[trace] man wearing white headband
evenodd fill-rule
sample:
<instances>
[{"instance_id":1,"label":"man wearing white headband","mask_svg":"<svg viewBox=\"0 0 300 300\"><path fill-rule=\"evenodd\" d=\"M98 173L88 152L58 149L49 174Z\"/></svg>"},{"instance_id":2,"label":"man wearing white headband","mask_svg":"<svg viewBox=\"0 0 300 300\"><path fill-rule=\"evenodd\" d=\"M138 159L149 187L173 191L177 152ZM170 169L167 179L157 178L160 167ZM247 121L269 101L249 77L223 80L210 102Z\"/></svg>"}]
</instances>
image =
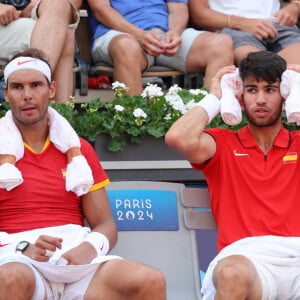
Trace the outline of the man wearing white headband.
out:
<instances>
[{"instance_id":1,"label":"man wearing white headband","mask_svg":"<svg viewBox=\"0 0 300 300\"><path fill-rule=\"evenodd\" d=\"M49 100L55 92L56 84L51 79L50 69L37 49L29 49L15 57L6 65L4 72L6 83L4 90L6 101L10 102L12 118L0 119L0 144L3 136L3 123L9 131L15 124L19 137L15 135L16 130L11 131L11 138L7 140L8 150L13 149L22 137L24 145L14 155L16 159L15 165L22 175L23 182L11 189L0 188L0 299L99 299L120 300L124 299L139 300L166 300L165 280L161 272L154 268L107 254L113 248L117 240L117 232L105 188L109 183L109 179L99 162L97 155L88 142L80 138L77 145L75 136L71 137L75 142L65 143L69 139L52 128L60 124L67 125L48 108ZM71 153L71 162L81 154L92 169L93 182L88 191L79 195L74 191L65 189L68 173L75 171L69 168L69 155L65 155L71 146L75 152ZM84 219L89 223L89 227L84 226ZM8 152L1 152L2 145L0 145L0 155Z\"/></svg>"},{"instance_id":2,"label":"man wearing white headband","mask_svg":"<svg viewBox=\"0 0 300 300\"><path fill-rule=\"evenodd\" d=\"M5 67L4 72L4 78L6 86L7 84L7 80L10 75L15 72L21 70L31 69L39 72L43 74L47 79L50 84L51 80L51 72L50 67L47 63L42 60L35 58L27 57L21 56L23 57L18 57L9 62Z\"/></svg>"},{"instance_id":3,"label":"man wearing white headband","mask_svg":"<svg viewBox=\"0 0 300 300\"><path fill-rule=\"evenodd\" d=\"M82 0L46 0L24 0L20 1L10 1L13 3L20 4L20 7L8 4L0 3L0 64L3 64L11 54L29 47L38 48L48 55L50 64L53 71L53 78L58 84L55 96L53 96L56 102L67 102L72 94L73 90L73 73L72 69L74 60L74 48L75 30L79 21L79 16L77 10L82 4Z\"/></svg>"}]
</instances>

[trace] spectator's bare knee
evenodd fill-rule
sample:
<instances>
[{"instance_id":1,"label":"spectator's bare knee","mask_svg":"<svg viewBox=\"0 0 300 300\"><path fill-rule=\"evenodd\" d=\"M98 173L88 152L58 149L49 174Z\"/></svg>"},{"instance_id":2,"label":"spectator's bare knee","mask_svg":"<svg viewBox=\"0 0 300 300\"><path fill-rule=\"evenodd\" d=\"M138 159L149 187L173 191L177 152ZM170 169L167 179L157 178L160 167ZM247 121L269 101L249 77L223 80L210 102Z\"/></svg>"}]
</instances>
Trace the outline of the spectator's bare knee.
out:
<instances>
[{"instance_id":1,"label":"spectator's bare knee","mask_svg":"<svg viewBox=\"0 0 300 300\"><path fill-rule=\"evenodd\" d=\"M68 16L72 13L72 8L69 0L43 0L40 4L38 10L38 16L40 17L45 16L50 17L52 18L54 16L58 17L63 16Z\"/></svg>"},{"instance_id":2,"label":"spectator's bare knee","mask_svg":"<svg viewBox=\"0 0 300 300\"><path fill-rule=\"evenodd\" d=\"M137 58L141 53L142 51L140 46L136 39L127 35L120 35L113 39L110 44L109 50L112 58L114 62L123 63L125 64L133 60L136 64Z\"/></svg>"},{"instance_id":3,"label":"spectator's bare knee","mask_svg":"<svg viewBox=\"0 0 300 300\"><path fill-rule=\"evenodd\" d=\"M224 54L224 52L228 52L229 51L233 52L233 43L232 39L229 35L225 34L213 34L215 35L211 38L207 40L207 48L211 56L215 56L217 53L221 53Z\"/></svg>"}]
</instances>

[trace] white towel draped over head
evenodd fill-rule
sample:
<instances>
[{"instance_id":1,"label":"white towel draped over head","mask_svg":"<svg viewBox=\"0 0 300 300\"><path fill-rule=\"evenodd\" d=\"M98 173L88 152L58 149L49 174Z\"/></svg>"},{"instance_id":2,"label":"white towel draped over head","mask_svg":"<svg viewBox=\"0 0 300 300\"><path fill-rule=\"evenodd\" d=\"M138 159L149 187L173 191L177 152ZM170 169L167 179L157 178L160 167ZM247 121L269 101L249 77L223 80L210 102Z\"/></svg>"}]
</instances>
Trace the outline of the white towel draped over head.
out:
<instances>
[{"instance_id":1,"label":"white towel draped over head","mask_svg":"<svg viewBox=\"0 0 300 300\"><path fill-rule=\"evenodd\" d=\"M300 98L299 100L300 92L300 73L297 72L292 70L285 70L282 75L280 86L280 91L282 96L285 100L285 107L287 119L287 121L293 123L297 123L297 125L300 125Z\"/></svg>"},{"instance_id":2,"label":"white towel draped over head","mask_svg":"<svg viewBox=\"0 0 300 300\"><path fill-rule=\"evenodd\" d=\"M221 115L224 122L229 125L236 125L240 123L242 119L242 114L241 107L239 101L237 97L241 96L243 91L243 84L241 79L239 75L238 67L234 72L223 75L220 82L222 95L220 101L220 105Z\"/></svg>"}]
</instances>

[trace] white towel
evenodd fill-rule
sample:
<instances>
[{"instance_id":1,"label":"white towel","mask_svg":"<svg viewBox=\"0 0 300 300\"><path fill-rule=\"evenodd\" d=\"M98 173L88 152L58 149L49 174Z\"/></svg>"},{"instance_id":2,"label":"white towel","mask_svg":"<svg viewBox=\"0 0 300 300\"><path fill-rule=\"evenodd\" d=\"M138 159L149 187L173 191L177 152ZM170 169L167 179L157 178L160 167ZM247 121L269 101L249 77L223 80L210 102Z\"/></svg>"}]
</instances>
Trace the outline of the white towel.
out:
<instances>
[{"instance_id":1,"label":"white towel","mask_svg":"<svg viewBox=\"0 0 300 300\"><path fill-rule=\"evenodd\" d=\"M300 98L299 100L300 92L300 73L297 72L292 70L287 70L283 72L281 79L280 87L280 91L282 96L286 101L285 102L285 107L287 119L288 122L294 122L298 124L296 125L300 125Z\"/></svg>"},{"instance_id":2,"label":"white towel","mask_svg":"<svg viewBox=\"0 0 300 300\"><path fill-rule=\"evenodd\" d=\"M209 300L214 299L215 290L212 279L213 271L219 260L232 255L241 255L245 256L253 262L259 262L272 264L286 266L300 266L300 237L291 237L269 236L260 236L258 237L250 237L242 239L222 249L222 250L211 262L205 275L201 292L203 296L203 300Z\"/></svg>"},{"instance_id":3,"label":"white towel","mask_svg":"<svg viewBox=\"0 0 300 300\"><path fill-rule=\"evenodd\" d=\"M75 192L77 196L81 196L87 193L94 182L91 168L83 155L79 156L73 157L72 161L67 165L66 184L66 190Z\"/></svg>"},{"instance_id":4,"label":"white towel","mask_svg":"<svg viewBox=\"0 0 300 300\"><path fill-rule=\"evenodd\" d=\"M0 154L10 154L16 157L16 161L23 157L24 153L24 147L21 135L13 120L11 111L9 109L4 117L0 119ZM6 163L0 166L0 187L9 191L22 183L23 183L22 173L13 165L9 163Z\"/></svg>"},{"instance_id":5,"label":"white towel","mask_svg":"<svg viewBox=\"0 0 300 300\"><path fill-rule=\"evenodd\" d=\"M80 147L80 140L75 131L66 119L62 116L53 108L49 107L48 109L49 121L49 128L50 139L57 149L65 154L70 148L76 147ZM67 165L66 184L66 191L72 191L79 196L87 193L94 182L91 169L83 155L73 158L72 161ZM10 154L15 156L17 161L23 157L24 153L24 147L22 137L13 120L11 111L8 111L4 117L0 121L0 154ZM20 171L13 166L0 166L0 188L4 188L9 191L23 182L23 179ZM10 172L6 173L9 168Z\"/></svg>"},{"instance_id":6,"label":"white towel","mask_svg":"<svg viewBox=\"0 0 300 300\"><path fill-rule=\"evenodd\" d=\"M61 151L62 153L66 153L69 149L73 147L77 147L80 148L80 141L78 135L66 119L61 115L54 109L51 107L49 107L48 110L50 129L49 128L50 135L50 139L57 149Z\"/></svg>"},{"instance_id":7,"label":"white towel","mask_svg":"<svg viewBox=\"0 0 300 300\"><path fill-rule=\"evenodd\" d=\"M23 157L24 153L24 147L22 137L18 129L13 120L12 114L10 110L8 111L7 111L4 117L0 119L0 154L10 154L15 156L17 161Z\"/></svg>"},{"instance_id":8,"label":"white towel","mask_svg":"<svg viewBox=\"0 0 300 300\"><path fill-rule=\"evenodd\" d=\"M8 163L5 163L0 166L0 188L5 189L8 191L12 190L14 188L19 185L23 183L23 180L21 172L12 164Z\"/></svg>"},{"instance_id":9,"label":"white towel","mask_svg":"<svg viewBox=\"0 0 300 300\"><path fill-rule=\"evenodd\" d=\"M242 95L243 88L243 84L241 79L239 75L239 71L237 68L234 73L230 73L223 75L220 82L222 95L220 101L220 109L222 118L225 123L229 125L236 125L240 123L242 119L242 114L241 107L237 98L237 97Z\"/></svg>"}]
</instances>

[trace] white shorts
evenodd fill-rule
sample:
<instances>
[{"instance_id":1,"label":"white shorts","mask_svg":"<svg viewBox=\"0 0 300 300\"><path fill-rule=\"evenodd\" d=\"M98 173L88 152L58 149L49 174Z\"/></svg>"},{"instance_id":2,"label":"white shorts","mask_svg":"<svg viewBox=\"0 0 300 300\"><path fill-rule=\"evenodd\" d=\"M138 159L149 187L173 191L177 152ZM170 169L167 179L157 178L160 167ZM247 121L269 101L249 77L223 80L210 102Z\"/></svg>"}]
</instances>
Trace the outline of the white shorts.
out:
<instances>
[{"instance_id":1,"label":"white shorts","mask_svg":"<svg viewBox=\"0 0 300 300\"><path fill-rule=\"evenodd\" d=\"M79 300L83 299L87 289L93 277L101 263L113 259L122 259L117 256L107 256L103 257L102 262L85 265L75 265L57 266L44 263L34 262L25 256L20 254L11 254L10 256L0 257L0 266L7 263L18 262L23 263L31 268L35 276L35 291L32 300L39 300L43 299L52 300L60 299L65 300ZM62 280L64 276L68 282L68 283L54 281L53 278L58 278L57 281ZM63 277L60 280L59 277Z\"/></svg>"},{"instance_id":2,"label":"white shorts","mask_svg":"<svg viewBox=\"0 0 300 300\"><path fill-rule=\"evenodd\" d=\"M38 6L42 0L40 0L35 6L32 11L31 18L20 18L16 20L5 26L0 25L0 64L3 65L6 61L10 55L17 51L23 51L29 47L30 43L31 34L36 23L37 17ZM77 10L74 6L70 0L70 4L73 9L74 23L70 24L69 23L69 27L75 30L78 24L80 19L79 14Z\"/></svg>"},{"instance_id":3,"label":"white shorts","mask_svg":"<svg viewBox=\"0 0 300 300\"><path fill-rule=\"evenodd\" d=\"M215 290L212 280L213 271L219 260L232 255L241 255L247 257L253 264L260 278L263 292L262 300L300 300L300 237L260 236L262 237L251 237L240 240L224 248L215 258L210 264L204 279L202 288L203 300L210 300L214 298Z\"/></svg>"},{"instance_id":4,"label":"white shorts","mask_svg":"<svg viewBox=\"0 0 300 300\"><path fill-rule=\"evenodd\" d=\"M12 262L20 262L25 264L31 268L35 275L36 283L36 287L33 299L38 300L44 299L45 294L48 300L60 299L65 300L81 300L83 297L95 273L101 264L109 260L116 259L121 259L121 257L113 255L98 256L92 260L90 264L84 265L61 265L57 263L64 253L77 246L84 241L86 237L91 231L89 227L85 227L73 224L62 225L36 229L10 234L4 232L0 232L1 243L9 245L6 247L0 247L0 265ZM63 240L61 249L56 249L53 255L48 262L40 262L31 259L24 255L12 252L16 244L20 241L25 240L34 243L40 235L45 235L61 237Z\"/></svg>"},{"instance_id":5,"label":"white shorts","mask_svg":"<svg viewBox=\"0 0 300 300\"><path fill-rule=\"evenodd\" d=\"M170 57L163 55L156 57L145 53L148 61L148 65L147 69L154 65L165 66L184 72L186 72L186 59L189 51L194 41L198 36L204 32L190 28L186 28L181 35L182 41L181 47L174 56ZM121 34L127 34L122 32L114 30L110 30L110 31L95 40L93 46L91 55L93 63L97 63L104 62L112 66L114 65L108 51L111 40L115 37ZM163 35L166 34L160 29L158 29L159 33Z\"/></svg>"}]
</instances>

